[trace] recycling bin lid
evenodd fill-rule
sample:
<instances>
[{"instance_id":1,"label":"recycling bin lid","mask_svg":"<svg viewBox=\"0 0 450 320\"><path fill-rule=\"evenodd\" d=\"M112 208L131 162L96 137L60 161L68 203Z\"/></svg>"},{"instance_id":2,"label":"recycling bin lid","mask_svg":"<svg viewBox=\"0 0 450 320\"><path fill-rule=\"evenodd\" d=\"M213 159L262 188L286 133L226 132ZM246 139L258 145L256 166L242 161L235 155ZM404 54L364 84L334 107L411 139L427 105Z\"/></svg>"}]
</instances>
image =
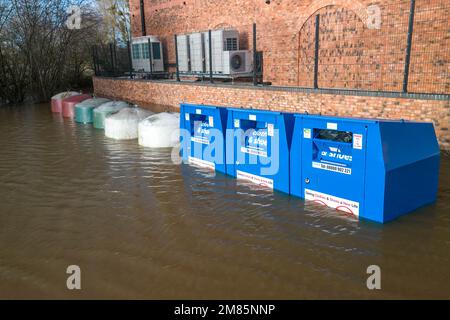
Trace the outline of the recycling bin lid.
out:
<instances>
[{"instance_id":1,"label":"recycling bin lid","mask_svg":"<svg viewBox=\"0 0 450 320\"><path fill-rule=\"evenodd\" d=\"M392 119L370 118L364 118L352 117L332 116L320 115L298 114L294 114L294 117L304 117L310 119L332 121L343 121L348 122L367 123L371 123L371 124L383 122L388 123L402 123L400 122L409 123L425 123L425 122L405 120L403 119Z\"/></svg>"},{"instance_id":2,"label":"recycling bin lid","mask_svg":"<svg viewBox=\"0 0 450 320\"><path fill-rule=\"evenodd\" d=\"M204 105L200 104L192 104L182 103L181 105L185 107L196 108L202 108L213 109L228 108L224 106L223 107L219 106Z\"/></svg>"},{"instance_id":3,"label":"recycling bin lid","mask_svg":"<svg viewBox=\"0 0 450 320\"><path fill-rule=\"evenodd\" d=\"M229 111L241 112L250 113L267 114L276 115L280 115L283 113L279 111L263 110L256 109L238 108L228 108Z\"/></svg>"}]
</instances>

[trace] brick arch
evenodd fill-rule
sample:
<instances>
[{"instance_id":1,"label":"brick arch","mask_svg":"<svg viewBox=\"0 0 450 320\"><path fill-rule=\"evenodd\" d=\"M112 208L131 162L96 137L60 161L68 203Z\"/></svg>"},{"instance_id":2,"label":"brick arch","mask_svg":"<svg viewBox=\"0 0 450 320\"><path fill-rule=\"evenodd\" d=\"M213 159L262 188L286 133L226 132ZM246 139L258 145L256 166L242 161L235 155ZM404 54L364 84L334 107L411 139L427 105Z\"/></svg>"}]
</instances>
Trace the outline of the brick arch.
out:
<instances>
[{"instance_id":1,"label":"brick arch","mask_svg":"<svg viewBox=\"0 0 450 320\"><path fill-rule=\"evenodd\" d=\"M329 6L335 6L342 7L349 10L353 11L361 20L366 25L368 17L367 11L367 7L362 3L357 0L314 0L305 10L298 21L297 20L297 25L296 29L300 31L303 27L307 20L318 11L323 8Z\"/></svg>"},{"instance_id":2,"label":"brick arch","mask_svg":"<svg viewBox=\"0 0 450 320\"><path fill-rule=\"evenodd\" d=\"M210 24L210 29L213 30L229 28L230 28L234 27L228 22L222 22L218 24Z\"/></svg>"},{"instance_id":3,"label":"brick arch","mask_svg":"<svg viewBox=\"0 0 450 320\"><path fill-rule=\"evenodd\" d=\"M309 8L307 19L302 19L300 25L302 26L298 33L297 67L297 85L302 86L312 86L313 82L313 75L314 60L310 60L314 58L310 53L313 48L313 43L303 41L306 39L311 39L315 38L313 25L315 25L314 21L315 14L323 10L327 11L331 10L335 10L339 8L343 9L354 16L353 23L361 32L367 31L368 29L366 24L367 18L361 18L361 10L366 10L365 7L359 8L359 13L357 12L358 7L352 6L351 7L339 5L328 5L331 3L344 3L348 0L320 0L314 2ZM355 85L361 86L364 80L349 80L347 68L343 68L339 74L343 77L334 79L346 87L349 83L345 81L351 81L355 83ZM360 44L359 47L355 47L353 51L362 51L365 44L361 42L361 38L355 37L355 44ZM327 86L326 82L333 79L321 79L319 76L319 81L324 81L326 87L334 87L329 82ZM326 66L326 53L324 58ZM342 62L342 67L346 64ZM304 52L310 52L305 55ZM358 56L362 58L362 54ZM322 74L320 70L318 74ZM322 59L320 55L319 59ZM338 56L336 59L340 59ZM326 51L330 49L325 49Z\"/></svg>"}]
</instances>

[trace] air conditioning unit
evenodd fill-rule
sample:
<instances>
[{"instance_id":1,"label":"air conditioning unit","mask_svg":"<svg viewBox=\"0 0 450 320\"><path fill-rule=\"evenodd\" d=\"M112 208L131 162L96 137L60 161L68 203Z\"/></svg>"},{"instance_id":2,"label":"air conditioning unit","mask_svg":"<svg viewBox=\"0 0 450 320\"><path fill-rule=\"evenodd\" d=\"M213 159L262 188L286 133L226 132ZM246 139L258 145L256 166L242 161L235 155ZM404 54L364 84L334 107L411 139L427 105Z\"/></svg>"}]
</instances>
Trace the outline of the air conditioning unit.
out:
<instances>
[{"instance_id":1,"label":"air conditioning unit","mask_svg":"<svg viewBox=\"0 0 450 320\"><path fill-rule=\"evenodd\" d=\"M246 50L239 50L235 51L224 51L223 54L224 59L223 68L223 73L231 75L248 74L252 73L253 69L253 52Z\"/></svg>"},{"instance_id":2,"label":"air conditioning unit","mask_svg":"<svg viewBox=\"0 0 450 320\"><path fill-rule=\"evenodd\" d=\"M200 73L205 73L205 60L204 51L205 51L203 33L194 33L189 35L189 46L190 52L191 72L195 74Z\"/></svg>"},{"instance_id":3,"label":"air conditioning unit","mask_svg":"<svg viewBox=\"0 0 450 320\"><path fill-rule=\"evenodd\" d=\"M163 57L162 44L156 36L144 36L132 38L132 45L131 49L133 70L137 72L151 72L150 63L150 56L151 54L152 66L152 72L164 72L164 64ZM148 40L150 39L151 48L149 49Z\"/></svg>"},{"instance_id":4,"label":"air conditioning unit","mask_svg":"<svg viewBox=\"0 0 450 320\"><path fill-rule=\"evenodd\" d=\"M246 50L240 50L239 45L239 34L237 30L233 29L220 29L211 31L211 51L212 71L213 77L233 77L240 76L245 77L251 75L253 70L253 52ZM177 36L178 58L179 72L192 75L209 75L210 71L210 61L209 32L199 32L181 36ZM185 53L188 49L188 55Z\"/></svg>"},{"instance_id":5,"label":"air conditioning unit","mask_svg":"<svg viewBox=\"0 0 450 320\"><path fill-rule=\"evenodd\" d=\"M179 72L183 73L187 73L191 71L190 64L190 36L188 35L177 35L177 40L178 60Z\"/></svg>"},{"instance_id":6,"label":"air conditioning unit","mask_svg":"<svg viewBox=\"0 0 450 320\"><path fill-rule=\"evenodd\" d=\"M228 64L225 52L239 50L239 34L237 30L231 29L223 29L219 30L211 31L211 38L212 46L211 44L212 58L212 68L213 74L227 75L229 70L230 69L225 70L224 66ZM208 31L203 33L204 40L205 66L206 72L209 72L209 35Z\"/></svg>"}]
</instances>

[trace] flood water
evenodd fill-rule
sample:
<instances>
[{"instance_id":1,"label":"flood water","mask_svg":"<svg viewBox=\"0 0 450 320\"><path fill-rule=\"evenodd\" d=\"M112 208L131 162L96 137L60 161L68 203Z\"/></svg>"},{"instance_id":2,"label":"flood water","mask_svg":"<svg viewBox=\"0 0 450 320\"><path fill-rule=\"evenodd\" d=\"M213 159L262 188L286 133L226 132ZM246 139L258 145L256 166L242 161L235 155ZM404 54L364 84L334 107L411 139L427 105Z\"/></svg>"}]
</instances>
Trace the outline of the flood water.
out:
<instances>
[{"instance_id":1,"label":"flood water","mask_svg":"<svg viewBox=\"0 0 450 320\"><path fill-rule=\"evenodd\" d=\"M338 216L334 210L307 204L302 200L279 193L272 193L210 171L171 162L170 150L152 150L138 146L137 141L115 141L104 137L104 132L87 125L80 125L51 113L49 105L0 108L0 298L56 298L235 299L281 298L288 299L325 298L450 298L450 159L443 156L441 162L440 189L437 203L426 207L386 225L358 221ZM66 267L77 264L81 269L81 291L69 291L66 286ZM376 264L381 268L381 290L369 291L366 286L366 267Z\"/></svg>"}]
</instances>

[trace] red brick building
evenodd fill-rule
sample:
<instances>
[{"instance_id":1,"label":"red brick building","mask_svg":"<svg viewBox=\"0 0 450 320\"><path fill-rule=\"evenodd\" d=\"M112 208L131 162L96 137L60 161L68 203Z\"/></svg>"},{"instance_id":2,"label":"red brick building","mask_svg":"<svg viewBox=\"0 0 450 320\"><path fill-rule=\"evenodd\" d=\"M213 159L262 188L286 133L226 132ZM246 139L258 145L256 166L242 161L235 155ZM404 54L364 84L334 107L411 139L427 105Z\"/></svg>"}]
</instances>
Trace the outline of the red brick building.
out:
<instances>
[{"instance_id":1,"label":"red brick building","mask_svg":"<svg viewBox=\"0 0 450 320\"><path fill-rule=\"evenodd\" d=\"M159 35L164 42L166 50L166 62L175 63L175 56L173 35L226 27L233 27L240 31L243 46L251 49L252 23L257 24L257 49L264 52L264 79L276 85L312 87L313 81L315 26L315 16L320 15L320 40L318 80L319 87L398 91L402 90L410 8L410 0L251 0L130 0L132 32L135 36L142 35L141 14L141 1L144 5L146 34ZM450 93L450 37L449 30L450 4L448 0L416 0L408 91L424 93Z\"/></svg>"},{"instance_id":2,"label":"red brick building","mask_svg":"<svg viewBox=\"0 0 450 320\"><path fill-rule=\"evenodd\" d=\"M146 35L158 35L163 43L165 61L169 69L175 62L174 35L227 27L232 27L240 31L240 39L243 49L252 49L252 24L257 23L257 50L263 52L264 81L272 83L272 87L258 88L213 84L179 84L172 82L115 80L96 78L94 82L96 93L130 100L140 103L155 103L177 106L181 101L301 112L305 111L336 115L390 118L398 118L433 121L442 147L450 150L449 124L450 120L449 100L450 88L450 0L415 0L413 20L411 20L411 0L179 0L130 0L131 19L133 36L142 36L142 4ZM320 89L302 89L313 88L314 78L316 27L317 15L319 38L317 84ZM411 30L410 62L406 88L408 93L404 93L405 68L408 34Z\"/></svg>"}]
</instances>

